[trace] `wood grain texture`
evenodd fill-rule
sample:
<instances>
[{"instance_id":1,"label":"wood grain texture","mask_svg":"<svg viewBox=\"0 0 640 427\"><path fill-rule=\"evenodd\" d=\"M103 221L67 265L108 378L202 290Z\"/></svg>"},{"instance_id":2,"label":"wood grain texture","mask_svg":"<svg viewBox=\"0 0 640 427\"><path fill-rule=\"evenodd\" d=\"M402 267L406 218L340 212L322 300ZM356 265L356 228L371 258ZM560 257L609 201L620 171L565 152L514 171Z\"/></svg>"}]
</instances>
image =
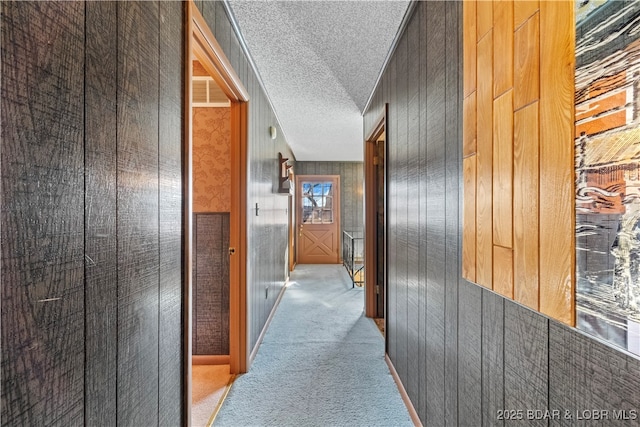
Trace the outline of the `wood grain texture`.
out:
<instances>
[{"instance_id":1,"label":"wood grain texture","mask_svg":"<svg viewBox=\"0 0 640 427\"><path fill-rule=\"evenodd\" d=\"M476 98L477 92L475 91L464 99L463 104L463 113L464 117L463 132L463 156L466 157L477 153L477 141L476 134L477 130L476 119L477 104Z\"/></svg>"},{"instance_id":2,"label":"wood grain texture","mask_svg":"<svg viewBox=\"0 0 640 427\"><path fill-rule=\"evenodd\" d=\"M513 209L514 215L513 222L514 244L513 249L514 291L514 299L519 302L533 309L538 311L539 287L539 249L538 245L539 227L538 219L539 201L538 189L539 185L539 140L538 136L539 120L538 103L536 102L514 113L514 190Z\"/></svg>"},{"instance_id":3,"label":"wood grain texture","mask_svg":"<svg viewBox=\"0 0 640 427\"><path fill-rule=\"evenodd\" d=\"M540 73L539 74L540 60L540 14L537 13L530 18L519 28L515 31L514 38L514 110L517 110L539 99L540 93L539 85Z\"/></svg>"},{"instance_id":4,"label":"wood grain texture","mask_svg":"<svg viewBox=\"0 0 640 427\"><path fill-rule=\"evenodd\" d=\"M446 251L445 232L446 204L445 155L446 109L445 21L445 2L427 2L427 58L426 70L427 84L427 145L426 150L427 186L427 267L426 298L427 304L426 355L428 363L427 376L427 410L426 419L430 425L443 425L444 421L444 357L445 333L444 328L445 306L445 275Z\"/></svg>"},{"instance_id":5,"label":"wood grain texture","mask_svg":"<svg viewBox=\"0 0 640 427\"><path fill-rule=\"evenodd\" d=\"M540 213L540 312L569 325L575 325L574 264L574 214L573 189L574 185L573 116L574 72L574 46L575 30L566 22L573 22L573 4L568 2L541 2L540 7L540 77L541 81L540 94Z\"/></svg>"},{"instance_id":6,"label":"wood grain texture","mask_svg":"<svg viewBox=\"0 0 640 427\"><path fill-rule=\"evenodd\" d=\"M397 271L396 282L397 290L396 303L397 315L400 320L397 325L397 360L394 364L400 376L406 385L409 373L407 368L408 358L408 349L407 336L408 332L407 311L408 297L407 293L408 259L407 255L408 251L407 207L408 193L408 154L407 150L408 140L408 119L407 110L409 93L408 86L408 41L406 35L400 39L396 52L397 58L397 77L396 84L398 109L395 121L398 124L396 142L397 147L396 158L399 163L406 166L398 169L396 178L397 186L396 196L398 200L396 212L396 257Z\"/></svg>"},{"instance_id":7,"label":"wood grain texture","mask_svg":"<svg viewBox=\"0 0 640 427\"><path fill-rule=\"evenodd\" d=\"M459 143L462 132L462 112L461 97L463 81L461 70L462 44L462 29L460 25L462 18L462 2L445 2L445 25L448 30L445 33L445 75L445 123L445 154L446 158L445 167L445 213L446 247L444 319L445 358L444 363L444 421L449 425L458 425L458 317L459 313L458 294L461 266L461 246L462 234L460 228L462 212L460 204L461 198L460 177L462 170L460 159L462 148Z\"/></svg>"},{"instance_id":8,"label":"wood grain texture","mask_svg":"<svg viewBox=\"0 0 640 427\"><path fill-rule=\"evenodd\" d=\"M422 141L420 141L420 102L419 91L409 91L407 110L407 198L406 202L407 210L407 315L408 372L419 372L420 366L425 362L420 356L420 335L419 312L423 303L420 299L421 288L425 284L419 282L421 263L425 262L419 257L419 241L409 236L417 236L419 232L420 206L419 196L420 182L420 150ZM419 10L415 10L406 31L408 52L417 52L420 48L420 20L421 16ZM407 88L419 87L420 63L419 55L409 54L407 60ZM418 402L420 398L420 379L418 375L408 375L408 380L405 387L409 395L414 397L414 401Z\"/></svg>"},{"instance_id":9,"label":"wood grain texture","mask_svg":"<svg viewBox=\"0 0 640 427\"><path fill-rule=\"evenodd\" d=\"M600 425L625 426L637 424L638 420L622 419L623 410L629 418L631 409L637 411L640 406L640 386L637 380L640 376L640 360L625 354L603 343L596 341L577 331L555 322L551 320L549 330L549 408L562 408L575 416L571 419L564 419L554 424L568 426L581 425L595 425L594 421L579 421L575 415L580 414L585 418L584 411L590 409L601 408L609 411L608 419L602 421Z\"/></svg>"},{"instance_id":10,"label":"wood grain texture","mask_svg":"<svg viewBox=\"0 0 640 427\"><path fill-rule=\"evenodd\" d=\"M500 426L505 424L503 420L497 419L498 411L506 408L504 402L504 349L505 345L504 336L504 298L487 290L482 290L482 407L483 411L482 418L482 425Z\"/></svg>"},{"instance_id":11,"label":"wood grain texture","mask_svg":"<svg viewBox=\"0 0 640 427\"><path fill-rule=\"evenodd\" d=\"M1 425L81 425L84 420L84 194L84 102L84 3L1 2L2 62L2 133L0 154L2 189L1 220L2 322L1 367L2 374L0 420Z\"/></svg>"},{"instance_id":12,"label":"wood grain texture","mask_svg":"<svg viewBox=\"0 0 640 427\"><path fill-rule=\"evenodd\" d=\"M117 155L119 192L117 196L118 210L118 360L117 380L118 394L118 424L129 425L158 424L158 333L159 283L158 128L158 100L159 86L158 69L158 4L150 2L120 2L118 6L118 151Z\"/></svg>"},{"instance_id":13,"label":"wood grain texture","mask_svg":"<svg viewBox=\"0 0 640 427\"><path fill-rule=\"evenodd\" d=\"M513 91L509 90L493 102L493 213L493 244L511 248L513 240L512 236L513 202Z\"/></svg>"},{"instance_id":14,"label":"wood grain texture","mask_svg":"<svg viewBox=\"0 0 640 427\"><path fill-rule=\"evenodd\" d=\"M458 425L477 425L482 419L482 288L469 283L463 280L460 284L459 293L459 307L464 309L459 310L458 346L459 350L458 359Z\"/></svg>"},{"instance_id":15,"label":"wood grain texture","mask_svg":"<svg viewBox=\"0 0 640 427\"><path fill-rule=\"evenodd\" d=\"M427 11L426 3L419 3L416 12L420 17L421 23L419 27L420 48L420 63L418 89L420 101L420 120L419 171L419 186L418 190L419 206L419 232L418 236L419 258L419 278L420 286L418 298L420 299L419 322L419 357L422 362L417 372L419 379L419 393L414 405L421 420L426 420L427 410L428 386L427 372L430 367L430 363L427 357L427 343L425 339L428 327L427 318L427 253L428 249L427 232L428 177L427 162L427 107L428 103L427 94L427 35L428 31L427 24Z\"/></svg>"},{"instance_id":16,"label":"wood grain texture","mask_svg":"<svg viewBox=\"0 0 640 427\"><path fill-rule=\"evenodd\" d=\"M85 252L86 256L85 279L86 323L88 331L85 340L86 355L85 360L85 423L91 425L115 425L117 410L116 386L117 356L117 300L118 273L116 220L117 216L117 169L116 165L117 133L116 97L117 91L117 8L114 2L88 2L86 8L85 125L86 138L85 149Z\"/></svg>"},{"instance_id":17,"label":"wood grain texture","mask_svg":"<svg viewBox=\"0 0 640 427\"><path fill-rule=\"evenodd\" d=\"M472 282L476 281L476 183L476 156L474 155L463 159L463 210L462 275L466 279Z\"/></svg>"},{"instance_id":18,"label":"wood grain texture","mask_svg":"<svg viewBox=\"0 0 640 427\"><path fill-rule=\"evenodd\" d=\"M514 0L514 29L516 30L528 19L539 10L539 0Z\"/></svg>"},{"instance_id":19,"label":"wood grain texture","mask_svg":"<svg viewBox=\"0 0 640 427\"><path fill-rule=\"evenodd\" d=\"M549 408L548 393L548 320L536 313L518 305L509 300L505 300L504 307L504 408L540 409L544 410ZM528 425L547 425L547 420L538 420L523 419L508 422L509 424Z\"/></svg>"},{"instance_id":20,"label":"wood grain texture","mask_svg":"<svg viewBox=\"0 0 640 427\"><path fill-rule=\"evenodd\" d=\"M398 124L395 120L398 114L396 81L397 77L397 71L396 56L394 55L389 63L386 75L389 83L384 86L388 91L387 95L389 100L388 151L388 183L387 228L387 247L388 255L387 260L388 274L387 279L388 283L387 296L387 327L388 333L386 338L387 344L387 351L394 364L397 357L397 325L399 321L397 314L397 275L396 254L397 240L396 236L397 218L396 214L398 205L396 176L398 167L397 154L397 144L391 141L397 141L397 132Z\"/></svg>"},{"instance_id":21,"label":"wood grain texture","mask_svg":"<svg viewBox=\"0 0 640 427\"><path fill-rule=\"evenodd\" d=\"M493 45L495 54L493 58L494 72L493 87L495 99L513 87L513 79L514 57L512 53L514 50L514 29L513 24L514 2L509 0L493 1Z\"/></svg>"},{"instance_id":22,"label":"wood grain texture","mask_svg":"<svg viewBox=\"0 0 640 427\"><path fill-rule=\"evenodd\" d=\"M181 423L181 405L184 383L182 368L183 360L183 347L177 344L182 341L182 217L182 158L183 100L182 89L184 78L182 62L184 57L183 38L183 4L179 1L164 1L159 3L160 10L159 83L159 215L159 369L159 425L177 425Z\"/></svg>"},{"instance_id":23,"label":"wood grain texture","mask_svg":"<svg viewBox=\"0 0 640 427\"><path fill-rule=\"evenodd\" d=\"M485 37L488 35L491 40L492 35L487 33L492 29L494 24L493 19L493 1L480 0L476 2L476 31L478 44ZM479 63L478 65L478 70L482 70ZM482 78L478 74L478 79Z\"/></svg>"},{"instance_id":24,"label":"wood grain texture","mask_svg":"<svg viewBox=\"0 0 640 427\"><path fill-rule=\"evenodd\" d=\"M494 245L493 250L493 274L494 282L493 287L494 291L508 298L513 299L513 292L514 287L513 282L513 250L510 248L505 248L500 246Z\"/></svg>"},{"instance_id":25,"label":"wood grain texture","mask_svg":"<svg viewBox=\"0 0 640 427\"><path fill-rule=\"evenodd\" d=\"M235 37L232 31L230 22L227 16L223 2L216 1L215 4L215 32L213 33L217 41L227 57L229 57L231 53L230 46L230 41L231 37ZM212 27L212 31L214 31Z\"/></svg>"},{"instance_id":26,"label":"wood grain texture","mask_svg":"<svg viewBox=\"0 0 640 427\"><path fill-rule=\"evenodd\" d=\"M216 16L218 12L217 2L205 1L201 0L200 3L195 2L197 6L206 22L213 34L216 34Z\"/></svg>"},{"instance_id":27,"label":"wood grain texture","mask_svg":"<svg viewBox=\"0 0 640 427\"><path fill-rule=\"evenodd\" d=\"M463 95L465 99L467 97L476 90L477 46L477 31L476 26L477 4L476 0L467 0L463 2L463 28L465 29L463 42L464 46L463 59L463 74L464 72Z\"/></svg>"},{"instance_id":28,"label":"wood grain texture","mask_svg":"<svg viewBox=\"0 0 640 427\"><path fill-rule=\"evenodd\" d=\"M493 199L493 130L493 84L492 59L493 55L492 36L489 34L478 42L478 70L482 70L478 77L477 102L477 146L476 165L477 169L476 194L476 283L489 288L492 288L492 271L493 215L492 211ZM479 5L489 2L480 2Z\"/></svg>"}]
</instances>

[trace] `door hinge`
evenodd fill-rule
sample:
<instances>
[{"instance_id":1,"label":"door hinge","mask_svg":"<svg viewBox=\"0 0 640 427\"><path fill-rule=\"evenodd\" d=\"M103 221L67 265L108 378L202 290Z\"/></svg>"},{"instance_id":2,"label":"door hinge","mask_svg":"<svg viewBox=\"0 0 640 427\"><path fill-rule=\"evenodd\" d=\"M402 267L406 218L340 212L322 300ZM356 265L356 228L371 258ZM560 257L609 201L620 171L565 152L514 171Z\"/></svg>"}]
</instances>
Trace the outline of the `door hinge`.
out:
<instances>
[{"instance_id":1,"label":"door hinge","mask_svg":"<svg viewBox=\"0 0 640 427\"><path fill-rule=\"evenodd\" d=\"M379 156L374 156L373 159L373 165L378 165L380 164L380 160Z\"/></svg>"},{"instance_id":2,"label":"door hinge","mask_svg":"<svg viewBox=\"0 0 640 427\"><path fill-rule=\"evenodd\" d=\"M376 285L376 294L380 294L380 286L378 285Z\"/></svg>"}]
</instances>

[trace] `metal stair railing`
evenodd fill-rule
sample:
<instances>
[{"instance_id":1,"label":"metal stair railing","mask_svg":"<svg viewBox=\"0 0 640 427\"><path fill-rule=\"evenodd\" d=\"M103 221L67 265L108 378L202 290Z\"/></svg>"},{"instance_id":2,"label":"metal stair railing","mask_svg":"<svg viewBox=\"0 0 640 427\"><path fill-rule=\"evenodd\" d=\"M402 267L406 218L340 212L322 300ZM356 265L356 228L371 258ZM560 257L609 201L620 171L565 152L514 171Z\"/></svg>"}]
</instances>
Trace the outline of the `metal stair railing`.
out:
<instances>
[{"instance_id":1,"label":"metal stair railing","mask_svg":"<svg viewBox=\"0 0 640 427\"><path fill-rule=\"evenodd\" d=\"M364 239L362 236L362 232L353 232L343 231L342 252L343 264L348 272L352 282L352 288L357 285L361 287L364 283Z\"/></svg>"}]
</instances>

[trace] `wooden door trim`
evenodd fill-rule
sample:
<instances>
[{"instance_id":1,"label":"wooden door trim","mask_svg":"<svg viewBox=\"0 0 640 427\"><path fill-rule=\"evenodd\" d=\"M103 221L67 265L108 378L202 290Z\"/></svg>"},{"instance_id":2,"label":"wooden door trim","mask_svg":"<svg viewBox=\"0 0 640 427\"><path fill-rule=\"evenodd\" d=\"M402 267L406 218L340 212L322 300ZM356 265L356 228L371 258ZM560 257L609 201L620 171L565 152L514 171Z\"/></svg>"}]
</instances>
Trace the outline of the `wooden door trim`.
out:
<instances>
[{"instance_id":1,"label":"wooden door trim","mask_svg":"<svg viewBox=\"0 0 640 427\"><path fill-rule=\"evenodd\" d=\"M374 158L376 154L376 142L385 130L387 126L388 108L388 104L385 104L383 110L372 128L368 133L364 143L365 159L364 165L365 183L365 256L364 270L365 284L365 313L367 317L376 317L377 313L377 298L376 294L377 270L377 255L375 250L377 215L377 200L376 169L374 163ZM384 302L385 312L387 303L385 294ZM385 183L385 200L386 198L386 181ZM386 265L386 253L384 257ZM386 210L386 199L385 201L385 212ZM387 141L385 137L385 147ZM386 293L386 285L384 290Z\"/></svg>"},{"instance_id":2,"label":"wooden door trim","mask_svg":"<svg viewBox=\"0 0 640 427\"><path fill-rule=\"evenodd\" d=\"M342 262L342 253L341 249L342 241L342 234L340 218L341 214L340 175L296 175L296 183L295 196L296 198L294 204L296 210L295 221L295 231L297 239L296 250L296 262L299 262L300 258L299 250L301 246L299 236L299 222L302 217L302 207L299 201L299 196L302 192L300 186L303 181L311 181L336 180L335 198L339 201L335 205L337 208L337 216L334 208L334 216L337 229L338 239L337 245L338 255L338 264Z\"/></svg>"},{"instance_id":3,"label":"wooden door trim","mask_svg":"<svg viewBox=\"0 0 640 427\"><path fill-rule=\"evenodd\" d=\"M192 320L192 259L193 255L192 240L193 155L192 128L193 118L191 97L193 66L191 57L192 51L206 70L220 86L231 102L231 183L230 246L235 248L235 254L230 257L230 317L229 321L230 347L230 373L245 373L249 366L248 352L246 272L247 268L246 256L247 236L246 228L247 188L247 143L248 107L249 95L193 1L189 0L185 4L185 24L184 93L183 192L183 328L183 403L185 424L190 425L191 402Z\"/></svg>"}]
</instances>

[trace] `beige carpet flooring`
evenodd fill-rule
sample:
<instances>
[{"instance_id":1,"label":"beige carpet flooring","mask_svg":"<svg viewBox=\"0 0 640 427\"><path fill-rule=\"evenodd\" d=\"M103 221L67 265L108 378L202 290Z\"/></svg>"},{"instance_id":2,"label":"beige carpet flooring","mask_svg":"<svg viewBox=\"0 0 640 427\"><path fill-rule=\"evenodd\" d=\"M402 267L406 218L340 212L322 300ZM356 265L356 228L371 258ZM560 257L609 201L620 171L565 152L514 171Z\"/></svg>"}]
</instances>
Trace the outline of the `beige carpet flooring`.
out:
<instances>
[{"instance_id":1,"label":"beige carpet flooring","mask_svg":"<svg viewBox=\"0 0 640 427\"><path fill-rule=\"evenodd\" d=\"M207 427L211 418L219 403L223 397L231 378L229 371L229 365L192 365L192 427Z\"/></svg>"}]
</instances>

